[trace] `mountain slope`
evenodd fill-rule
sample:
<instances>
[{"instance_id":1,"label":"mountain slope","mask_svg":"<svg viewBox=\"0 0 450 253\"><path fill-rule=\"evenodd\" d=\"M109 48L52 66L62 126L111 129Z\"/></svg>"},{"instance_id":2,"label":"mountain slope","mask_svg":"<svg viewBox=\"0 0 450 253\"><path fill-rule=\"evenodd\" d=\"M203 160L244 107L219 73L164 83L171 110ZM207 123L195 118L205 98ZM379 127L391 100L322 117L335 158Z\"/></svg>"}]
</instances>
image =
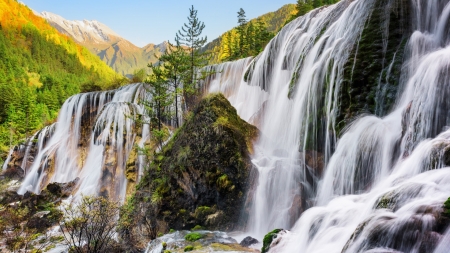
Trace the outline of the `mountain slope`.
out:
<instances>
[{"instance_id":1,"label":"mountain slope","mask_svg":"<svg viewBox=\"0 0 450 253\"><path fill-rule=\"evenodd\" d=\"M123 75L131 76L136 70L144 68L147 69L147 64L156 62L155 54L160 55L164 47L150 44L142 48L136 46L127 40L121 37L111 29L105 25L95 20L91 21L86 20L80 21L73 21L67 20L60 16L49 12L42 12L39 15L46 19L52 26L62 33L71 37L80 44L86 47L117 72Z\"/></svg>"},{"instance_id":2,"label":"mountain slope","mask_svg":"<svg viewBox=\"0 0 450 253\"><path fill-rule=\"evenodd\" d=\"M276 11L267 13L249 21L248 23L251 23L256 26L259 24L264 24L267 28L267 30L270 34L269 40L266 41L266 43L281 29L294 13L296 13L295 4L286 4ZM228 44L237 44L238 34L237 28L236 27L226 32L206 45L202 50L206 52L210 52L211 56L210 64L212 64L221 62L227 59L227 46L225 42L224 43L224 38L228 38L229 41ZM262 49L266 45L262 45Z\"/></svg>"},{"instance_id":3,"label":"mountain slope","mask_svg":"<svg viewBox=\"0 0 450 253\"><path fill-rule=\"evenodd\" d=\"M81 91L96 89L105 89L115 86L114 82L121 79L115 72L85 48L77 44L70 38L61 34L47 23L45 19L37 16L27 7L14 0L0 0L0 151L6 151L7 145L11 145L23 138L30 135L33 131L54 120L61 105L68 97Z\"/></svg>"}]
</instances>

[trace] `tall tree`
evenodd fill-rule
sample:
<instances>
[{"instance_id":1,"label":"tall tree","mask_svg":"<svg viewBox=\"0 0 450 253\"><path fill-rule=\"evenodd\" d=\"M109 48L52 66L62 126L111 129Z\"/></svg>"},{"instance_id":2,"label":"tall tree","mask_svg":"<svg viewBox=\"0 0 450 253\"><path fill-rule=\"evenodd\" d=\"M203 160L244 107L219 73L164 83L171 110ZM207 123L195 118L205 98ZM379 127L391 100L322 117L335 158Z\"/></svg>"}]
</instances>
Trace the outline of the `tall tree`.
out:
<instances>
[{"instance_id":1,"label":"tall tree","mask_svg":"<svg viewBox=\"0 0 450 253\"><path fill-rule=\"evenodd\" d=\"M195 10L193 4L189 10L188 23L185 23L176 35L176 41L187 46L190 53L190 58L189 65L190 73L186 78L183 83L184 88L183 90L185 101L188 106L193 102L187 97L195 92L195 85L197 81L197 69L206 66L206 61L205 56L198 50L203 47L207 41L207 37L201 37L202 32L205 27L204 23L198 19L197 14L197 10Z\"/></svg>"},{"instance_id":2,"label":"tall tree","mask_svg":"<svg viewBox=\"0 0 450 253\"><path fill-rule=\"evenodd\" d=\"M146 81L149 85L149 91L152 96L152 100L149 102L143 102L150 117L150 125L153 137L157 142L160 147L162 147L165 136L165 132L162 125L162 121L170 117L170 113L167 108L172 104L171 93L170 95L167 79L167 71L162 64L157 63L147 65L152 69L152 74Z\"/></svg>"},{"instance_id":3,"label":"tall tree","mask_svg":"<svg viewBox=\"0 0 450 253\"><path fill-rule=\"evenodd\" d=\"M180 42L176 40L176 44L174 45L168 42L167 50L157 59L164 69L165 79L169 87L169 92L172 93L173 100L175 107L175 113L174 117L175 121L175 125L177 128L180 126L179 119L179 105L181 102L183 91L182 83L185 78L187 74L190 74L189 57L185 49L181 46Z\"/></svg>"},{"instance_id":4,"label":"tall tree","mask_svg":"<svg viewBox=\"0 0 450 253\"><path fill-rule=\"evenodd\" d=\"M238 21L238 25L237 30L239 34L239 56L238 58L246 57L247 55L247 43L246 38L247 40L246 31L247 21L246 17L245 12L241 7L238 13L237 11L238 17L237 15Z\"/></svg>"}]
</instances>

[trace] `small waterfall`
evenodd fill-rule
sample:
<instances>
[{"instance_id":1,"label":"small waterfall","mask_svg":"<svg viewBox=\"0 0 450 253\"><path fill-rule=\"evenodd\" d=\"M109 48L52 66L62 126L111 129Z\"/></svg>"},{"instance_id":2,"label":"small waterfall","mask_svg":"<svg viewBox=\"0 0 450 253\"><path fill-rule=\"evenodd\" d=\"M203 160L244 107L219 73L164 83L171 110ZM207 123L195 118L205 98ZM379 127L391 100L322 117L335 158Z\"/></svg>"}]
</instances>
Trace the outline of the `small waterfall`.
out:
<instances>
[{"instance_id":1,"label":"small waterfall","mask_svg":"<svg viewBox=\"0 0 450 253\"><path fill-rule=\"evenodd\" d=\"M10 149L10 150L7 157L2 166L2 171L6 170L8 166L8 164L10 161L13 153L13 149Z\"/></svg>"},{"instance_id":2,"label":"small waterfall","mask_svg":"<svg viewBox=\"0 0 450 253\"><path fill-rule=\"evenodd\" d=\"M138 146L142 147L149 139L148 125L144 124L138 132L133 119L144 112L144 108L140 101L147 100L151 98L143 84L132 84L114 91L79 94L71 97L64 104L61 110L57 121L54 126L46 127L35 135L28 143L37 138L37 151L31 165L26 165L29 158L29 149L31 145L27 145L22 167L26 172L26 176L18 192L23 195L27 190L39 193L44 186L50 182L69 182L79 177L81 181L76 195L97 195L101 194L113 197L118 200L123 200L127 189L126 163L135 144L139 132L139 139ZM144 157L140 154L137 158L138 174L142 174Z\"/></svg>"}]
</instances>

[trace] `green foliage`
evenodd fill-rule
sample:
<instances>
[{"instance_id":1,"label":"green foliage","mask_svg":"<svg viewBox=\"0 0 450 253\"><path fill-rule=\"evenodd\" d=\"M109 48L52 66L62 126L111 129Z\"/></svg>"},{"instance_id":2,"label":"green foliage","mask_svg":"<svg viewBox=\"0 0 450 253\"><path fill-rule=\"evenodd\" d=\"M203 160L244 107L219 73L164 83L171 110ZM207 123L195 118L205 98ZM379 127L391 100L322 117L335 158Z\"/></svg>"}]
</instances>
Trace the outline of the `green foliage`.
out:
<instances>
[{"instance_id":1,"label":"green foliage","mask_svg":"<svg viewBox=\"0 0 450 253\"><path fill-rule=\"evenodd\" d=\"M275 239L277 235L281 230L282 229L274 229L274 230L265 235L263 241L263 246L261 250L261 253L265 253L268 252L271 242L272 244L273 239Z\"/></svg>"},{"instance_id":2,"label":"green foliage","mask_svg":"<svg viewBox=\"0 0 450 253\"><path fill-rule=\"evenodd\" d=\"M182 85L182 82L187 79L189 75L190 65L190 58L186 50L181 46L180 41L176 40L176 45L172 45L169 41L167 49L158 59L158 63L160 67L164 69L164 78L167 85L173 101L175 105L175 113L174 118L176 123L175 127L179 128L179 109L178 107L181 100L184 92L189 92L189 90L185 90Z\"/></svg>"},{"instance_id":3,"label":"green foliage","mask_svg":"<svg viewBox=\"0 0 450 253\"><path fill-rule=\"evenodd\" d=\"M113 70L105 70L103 65L86 67L82 62L78 53L84 57L83 61L87 62L92 55L83 49L76 49L77 45L73 41L58 42L51 39L57 34L46 34L31 23L20 26L5 26L3 22L0 31L0 151L4 152L11 146L16 144L37 130L56 119L58 111L62 104L68 97L81 91L88 91L97 90L109 87L112 77ZM94 62L102 63L98 59Z\"/></svg>"},{"instance_id":4,"label":"green foliage","mask_svg":"<svg viewBox=\"0 0 450 253\"><path fill-rule=\"evenodd\" d=\"M142 68L143 69L138 69L134 71L130 81L133 83L140 83L144 82L147 76L146 70Z\"/></svg>"},{"instance_id":5,"label":"green foliage","mask_svg":"<svg viewBox=\"0 0 450 253\"><path fill-rule=\"evenodd\" d=\"M193 232L194 233L190 233L185 236L185 240L189 241L194 242L202 238L203 236L203 235L199 233Z\"/></svg>"},{"instance_id":6,"label":"green foliage","mask_svg":"<svg viewBox=\"0 0 450 253\"><path fill-rule=\"evenodd\" d=\"M184 45L188 48L189 54L189 59L187 63L187 67L188 71L184 77L183 84L183 93L185 104L189 107L193 105L195 98L195 94L197 91L196 86L197 82L200 78L198 74L197 70L207 65L206 55L199 50L205 45L208 37L201 37L202 32L206 25L202 21L198 21L197 12L192 5L189 10L188 23L185 23L176 35L175 42L176 40L177 45Z\"/></svg>"},{"instance_id":7,"label":"green foliage","mask_svg":"<svg viewBox=\"0 0 450 253\"><path fill-rule=\"evenodd\" d=\"M290 18L295 12L295 4L288 4L276 11L265 14L257 18L246 22L245 17L245 11L241 9L238 13L238 26L226 32L219 37L208 44L202 50L206 52L210 55L210 64L217 63L224 61L234 60L250 56L254 56L260 53L268 43L282 27L286 24L286 20Z\"/></svg>"},{"instance_id":8,"label":"green foliage","mask_svg":"<svg viewBox=\"0 0 450 253\"><path fill-rule=\"evenodd\" d=\"M197 226L193 226L195 227L190 230L192 231L196 231L205 229L201 226L199 225L195 225Z\"/></svg>"},{"instance_id":9,"label":"green foliage","mask_svg":"<svg viewBox=\"0 0 450 253\"><path fill-rule=\"evenodd\" d=\"M450 218L450 198L448 198L444 203L444 215L445 215Z\"/></svg>"},{"instance_id":10,"label":"green foliage","mask_svg":"<svg viewBox=\"0 0 450 253\"><path fill-rule=\"evenodd\" d=\"M184 252L194 251L192 250L194 250L194 246L190 245L188 245L184 248Z\"/></svg>"}]
</instances>

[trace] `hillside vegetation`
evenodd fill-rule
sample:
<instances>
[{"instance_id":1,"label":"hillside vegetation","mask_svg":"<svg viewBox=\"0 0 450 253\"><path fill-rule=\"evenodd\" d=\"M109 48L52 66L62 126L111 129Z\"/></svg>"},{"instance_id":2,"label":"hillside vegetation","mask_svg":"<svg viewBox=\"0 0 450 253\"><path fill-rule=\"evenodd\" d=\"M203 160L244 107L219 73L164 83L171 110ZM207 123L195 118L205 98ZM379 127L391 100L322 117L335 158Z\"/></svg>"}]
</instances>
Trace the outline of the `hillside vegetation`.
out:
<instances>
[{"instance_id":1,"label":"hillside vegetation","mask_svg":"<svg viewBox=\"0 0 450 253\"><path fill-rule=\"evenodd\" d=\"M210 63L212 64L244 57L257 54L263 50L266 45L285 24L296 12L296 4L287 4L276 11L268 13L247 22L246 27L246 38L248 39L245 44L249 46L248 55L239 55L232 53L238 51L239 43L239 27L236 27L224 33L218 38L207 44L203 49L204 51L208 51L211 55ZM251 27L249 32L248 27Z\"/></svg>"},{"instance_id":2,"label":"hillside vegetation","mask_svg":"<svg viewBox=\"0 0 450 253\"><path fill-rule=\"evenodd\" d=\"M0 150L3 154L9 147L56 118L58 110L68 97L79 92L94 90L107 89L119 85L123 79L97 57L83 47L78 45L70 38L61 34L48 24L46 20L37 16L27 7L14 0L0 0Z\"/></svg>"}]
</instances>

